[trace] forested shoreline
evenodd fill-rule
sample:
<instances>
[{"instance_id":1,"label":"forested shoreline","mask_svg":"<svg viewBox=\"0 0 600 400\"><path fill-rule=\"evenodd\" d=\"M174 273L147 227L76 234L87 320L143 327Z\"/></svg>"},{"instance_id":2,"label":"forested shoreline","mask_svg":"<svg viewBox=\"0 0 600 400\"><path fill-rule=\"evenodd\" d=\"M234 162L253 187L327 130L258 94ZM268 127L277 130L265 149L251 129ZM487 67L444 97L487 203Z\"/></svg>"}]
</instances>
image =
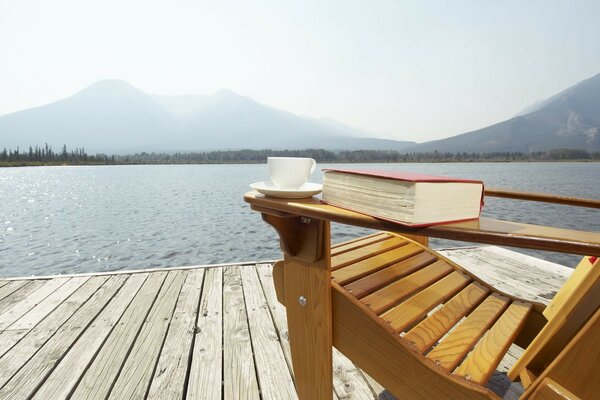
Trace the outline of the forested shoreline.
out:
<instances>
[{"instance_id":1,"label":"forested shoreline","mask_svg":"<svg viewBox=\"0 0 600 400\"><path fill-rule=\"evenodd\" d=\"M56 152L50 145L39 146L29 147L26 152L19 149L3 149L0 153L0 166L8 167L14 166L73 165L126 165L149 164L235 164L264 163L269 156L290 157L310 157L321 163L398 163L433 162L532 162L555 161L600 161L600 152L591 152L575 149L558 149L542 152L523 153L519 152L461 153L436 152L428 153L406 153L395 151L369 150L342 151L336 152L320 149L290 150L235 150L221 151L160 153L162 152L144 152L126 155L88 154L83 147L69 150L66 145Z\"/></svg>"}]
</instances>

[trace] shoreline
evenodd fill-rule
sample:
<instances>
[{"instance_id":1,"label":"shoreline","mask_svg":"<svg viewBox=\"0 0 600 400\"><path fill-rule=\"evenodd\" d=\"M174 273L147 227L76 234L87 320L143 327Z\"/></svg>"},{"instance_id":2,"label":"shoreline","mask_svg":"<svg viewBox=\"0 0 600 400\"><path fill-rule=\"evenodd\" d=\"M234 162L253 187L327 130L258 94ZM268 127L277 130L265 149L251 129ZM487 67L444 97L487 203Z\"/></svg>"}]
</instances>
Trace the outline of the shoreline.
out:
<instances>
[{"instance_id":1,"label":"shoreline","mask_svg":"<svg viewBox=\"0 0 600 400\"><path fill-rule=\"evenodd\" d=\"M0 162L0 168L36 167L59 166L119 166L170 165L251 165L264 164L266 160L254 161L241 160L239 161L217 162L142 162L88 163L40 162ZM600 159L553 159L509 160L484 159L479 159L475 160L439 160L435 161L431 160L409 161L385 161L377 160L369 161L365 160L361 161L344 161L316 160L320 163L335 164L455 164L466 163L470 164L487 163L595 163L600 162Z\"/></svg>"}]
</instances>

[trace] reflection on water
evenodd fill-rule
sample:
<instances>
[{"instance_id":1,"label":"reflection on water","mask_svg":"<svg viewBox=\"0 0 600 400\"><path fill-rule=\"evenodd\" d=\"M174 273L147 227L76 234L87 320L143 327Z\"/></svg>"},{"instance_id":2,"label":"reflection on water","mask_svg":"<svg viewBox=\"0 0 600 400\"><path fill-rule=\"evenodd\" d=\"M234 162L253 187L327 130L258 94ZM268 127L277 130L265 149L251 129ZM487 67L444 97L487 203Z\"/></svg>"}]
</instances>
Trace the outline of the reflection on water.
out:
<instances>
[{"instance_id":1,"label":"reflection on water","mask_svg":"<svg viewBox=\"0 0 600 400\"><path fill-rule=\"evenodd\" d=\"M10 168L0 169L0 276L14 276L103 271L274 259L280 257L276 234L241 200L250 183L267 179L266 165L184 165L180 166L123 166ZM467 164L415 164L351 165L355 168L380 168L450 175L484 180L486 185L585 197L600 198L600 163L501 163ZM482 214L489 217L588 230L600 230L599 211L540 203L520 202L490 198ZM369 231L345 226L332 225L333 239L340 241ZM535 255L565 264L575 264L578 257L536 252ZM452 246L463 244L433 239L433 246ZM316 171L311 181L320 182L322 173Z\"/></svg>"}]
</instances>

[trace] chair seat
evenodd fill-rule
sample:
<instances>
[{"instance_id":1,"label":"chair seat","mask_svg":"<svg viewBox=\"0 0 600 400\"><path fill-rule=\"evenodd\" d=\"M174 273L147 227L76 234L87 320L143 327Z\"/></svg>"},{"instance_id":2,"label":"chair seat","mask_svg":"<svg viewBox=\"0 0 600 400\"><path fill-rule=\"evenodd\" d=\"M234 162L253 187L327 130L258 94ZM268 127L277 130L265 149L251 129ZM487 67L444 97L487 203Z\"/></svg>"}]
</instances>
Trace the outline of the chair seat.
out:
<instances>
[{"instance_id":1,"label":"chair seat","mask_svg":"<svg viewBox=\"0 0 600 400\"><path fill-rule=\"evenodd\" d=\"M418 352L449 372L481 385L486 384L523 326L532 308L531 304L510 299L430 249L404 237L389 233L381 233L331 247L332 279L364 305Z\"/></svg>"}]
</instances>

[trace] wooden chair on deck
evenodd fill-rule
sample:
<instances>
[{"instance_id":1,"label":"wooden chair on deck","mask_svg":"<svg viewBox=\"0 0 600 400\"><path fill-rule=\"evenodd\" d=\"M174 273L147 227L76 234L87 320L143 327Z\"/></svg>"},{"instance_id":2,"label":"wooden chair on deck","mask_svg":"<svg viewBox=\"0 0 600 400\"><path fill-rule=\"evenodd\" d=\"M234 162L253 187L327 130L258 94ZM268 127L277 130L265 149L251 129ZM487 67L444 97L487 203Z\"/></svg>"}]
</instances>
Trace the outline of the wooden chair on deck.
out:
<instances>
[{"instance_id":1,"label":"wooden chair on deck","mask_svg":"<svg viewBox=\"0 0 600 400\"><path fill-rule=\"evenodd\" d=\"M511 380L520 380L526 389L521 398L534 399L600 399L600 260L585 256L573 273L548 306L523 300L497 290L461 267L414 240L392 233L383 232L331 247L333 329L333 345L400 399L430 399L442 392L449 399L498 399L497 395L485 386L512 343L526 349L507 374ZM281 261L274 265L273 276L279 301L284 303L284 267Z\"/></svg>"}]
</instances>

